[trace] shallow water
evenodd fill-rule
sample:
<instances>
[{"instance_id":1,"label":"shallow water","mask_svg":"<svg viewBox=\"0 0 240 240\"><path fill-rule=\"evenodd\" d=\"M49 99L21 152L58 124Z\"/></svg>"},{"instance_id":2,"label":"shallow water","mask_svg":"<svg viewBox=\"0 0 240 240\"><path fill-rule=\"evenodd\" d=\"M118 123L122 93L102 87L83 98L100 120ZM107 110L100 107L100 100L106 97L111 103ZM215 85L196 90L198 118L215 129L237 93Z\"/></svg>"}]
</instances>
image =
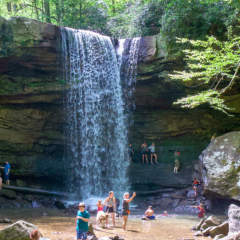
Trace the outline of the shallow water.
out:
<instances>
[{"instance_id":1,"label":"shallow water","mask_svg":"<svg viewBox=\"0 0 240 240\"><path fill-rule=\"evenodd\" d=\"M105 229L101 228L95 231L97 237L118 235L124 239L133 240L157 240L190 239L207 239L201 237L199 238L193 237L193 233L190 228L200 220L194 216L172 215L168 217L157 216L157 219L153 221L145 221L140 219L140 216L136 215L131 215L129 219L126 232L121 229L121 218L117 218L115 228ZM44 235L52 240L75 240L75 216L70 216L62 211L49 209L34 209L6 210L0 209L0 218L6 217L15 221L20 219L31 222L37 226ZM95 216L91 217L91 221L95 228ZM4 228L7 224L0 224L0 229ZM110 223L111 225L111 218Z\"/></svg>"}]
</instances>

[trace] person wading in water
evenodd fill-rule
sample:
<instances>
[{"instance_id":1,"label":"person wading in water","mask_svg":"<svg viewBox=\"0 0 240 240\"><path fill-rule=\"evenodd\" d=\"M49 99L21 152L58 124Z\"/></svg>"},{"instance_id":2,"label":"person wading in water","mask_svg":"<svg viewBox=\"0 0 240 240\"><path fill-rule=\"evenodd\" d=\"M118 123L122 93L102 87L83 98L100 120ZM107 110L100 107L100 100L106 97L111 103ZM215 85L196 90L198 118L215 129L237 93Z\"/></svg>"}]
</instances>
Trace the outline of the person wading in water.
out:
<instances>
[{"instance_id":1,"label":"person wading in water","mask_svg":"<svg viewBox=\"0 0 240 240\"><path fill-rule=\"evenodd\" d=\"M107 208L106 209L106 213L111 215L112 219L112 223L114 228L115 226L115 218L116 204L116 200L114 196L114 192L112 191L110 191L109 194L109 196L105 199L104 204ZM108 227L108 217L106 220L106 224Z\"/></svg>"},{"instance_id":2,"label":"person wading in water","mask_svg":"<svg viewBox=\"0 0 240 240\"><path fill-rule=\"evenodd\" d=\"M129 198L129 193L127 192L125 193L124 193L123 197L122 210L123 224L122 226L124 230L126 230L127 220L128 220L128 216L130 213L129 207L129 203L133 200L136 195L135 191L134 193L133 193L131 198Z\"/></svg>"}]
</instances>

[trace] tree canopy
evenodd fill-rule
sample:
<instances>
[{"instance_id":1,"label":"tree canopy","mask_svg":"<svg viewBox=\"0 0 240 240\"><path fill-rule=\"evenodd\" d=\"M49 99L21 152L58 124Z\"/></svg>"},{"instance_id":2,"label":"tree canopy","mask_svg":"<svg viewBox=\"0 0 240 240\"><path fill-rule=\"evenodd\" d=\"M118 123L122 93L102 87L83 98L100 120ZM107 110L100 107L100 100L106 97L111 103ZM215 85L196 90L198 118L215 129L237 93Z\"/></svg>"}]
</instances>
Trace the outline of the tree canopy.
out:
<instances>
[{"instance_id":1,"label":"tree canopy","mask_svg":"<svg viewBox=\"0 0 240 240\"><path fill-rule=\"evenodd\" d=\"M122 38L160 34L164 35L168 42L168 45L176 44L176 40L182 43L176 51L180 51L184 54L185 69L181 71L172 73L169 77L183 81L195 82L197 86L201 86L191 95L177 101L176 104L180 104L183 107L193 108L206 103L210 104L213 108L226 112L230 109L224 104L223 96L228 93L234 84L239 83L240 67L239 57L240 53L240 42L239 38L240 34L240 0L1 0L0 5L0 13L2 17L22 16L62 26L92 30L114 37Z\"/></svg>"}]
</instances>

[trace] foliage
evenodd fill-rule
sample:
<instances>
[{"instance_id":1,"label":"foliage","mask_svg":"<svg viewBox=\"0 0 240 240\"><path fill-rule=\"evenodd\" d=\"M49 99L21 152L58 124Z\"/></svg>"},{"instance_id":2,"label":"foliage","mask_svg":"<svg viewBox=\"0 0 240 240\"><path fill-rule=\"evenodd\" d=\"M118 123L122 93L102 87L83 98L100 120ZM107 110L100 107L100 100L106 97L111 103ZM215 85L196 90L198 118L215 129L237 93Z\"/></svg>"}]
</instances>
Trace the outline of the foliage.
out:
<instances>
[{"instance_id":1,"label":"foliage","mask_svg":"<svg viewBox=\"0 0 240 240\"><path fill-rule=\"evenodd\" d=\"M202 84L202 91L198 91L195 95L180 99L175 104L180 104L184 107L193 108L202 104L207 103L215 109L224 111L230 109L225 106L222 98L223 94L230 90L233 85L240 79L240 58L239 60L240 52L240 37L230 35L228 40L224 41L218 41L214 36L208 37L207 41L199 40L195 41L186 39L179 39L183 43L188 43L189 48L184 50L186 58L185 58L187 65L187 71L176 72L170 76L173 78L181 79L184 81L193 81Z\"/></svg>"}]
</instances>

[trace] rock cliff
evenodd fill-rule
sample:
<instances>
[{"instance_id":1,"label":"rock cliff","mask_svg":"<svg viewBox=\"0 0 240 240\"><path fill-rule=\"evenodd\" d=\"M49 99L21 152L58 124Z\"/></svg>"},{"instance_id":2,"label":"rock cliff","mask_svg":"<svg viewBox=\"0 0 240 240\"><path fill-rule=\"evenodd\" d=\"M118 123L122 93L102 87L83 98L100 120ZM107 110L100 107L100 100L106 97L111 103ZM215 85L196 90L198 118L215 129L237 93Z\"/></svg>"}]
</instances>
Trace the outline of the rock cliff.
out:
<instances>
[{"instance_id":1,"label":"rock cliff","mask_svg":"<svg viewBox=\"0 0 240 240\"><path fill-rule=\"evenodd\" d=\"M37 179L41 180L40 186L47 185L52 180L51 187L56 183L62 184L64 176L63 150L64 140L64 115L63 106L66 84L61 78L61 69L59 41L60 31L58 27L29 19L16 17L6 20L0 17L0 165L7 159L12 165L12 171L13 177L27 181L28 185L38 184ZM229 131L239 129L239 118L233 118L209 109L207 106L194 110L188 111L172 105L178 97L191 93L191 88L181 81L171 80L168 74L177 69L181 69L185 65L178 52L172 51L167 44L167 40L160 36L153 36L141 38L137 81L135 94L136 106L133 116L134 121L130 131L130 140L136 151L133 162L129 170L132 187L139 189L166 187L183 187L191 184L191 179L193 164L202 150L207 146L213 134L222 134ZM160 164L157 168L146 166L147 171L140 165L141 157L139 153L140 145L145 139L149 145L153 141L155 142ZM172 176L173 160L173 153L176 149L181 151L181 170L178 176ZM231 106L238 106L239 96L237 92L233 97L229 97L228 101ZM171 175L171 183L168 182Z\"/></svg>"}]
</instances>

